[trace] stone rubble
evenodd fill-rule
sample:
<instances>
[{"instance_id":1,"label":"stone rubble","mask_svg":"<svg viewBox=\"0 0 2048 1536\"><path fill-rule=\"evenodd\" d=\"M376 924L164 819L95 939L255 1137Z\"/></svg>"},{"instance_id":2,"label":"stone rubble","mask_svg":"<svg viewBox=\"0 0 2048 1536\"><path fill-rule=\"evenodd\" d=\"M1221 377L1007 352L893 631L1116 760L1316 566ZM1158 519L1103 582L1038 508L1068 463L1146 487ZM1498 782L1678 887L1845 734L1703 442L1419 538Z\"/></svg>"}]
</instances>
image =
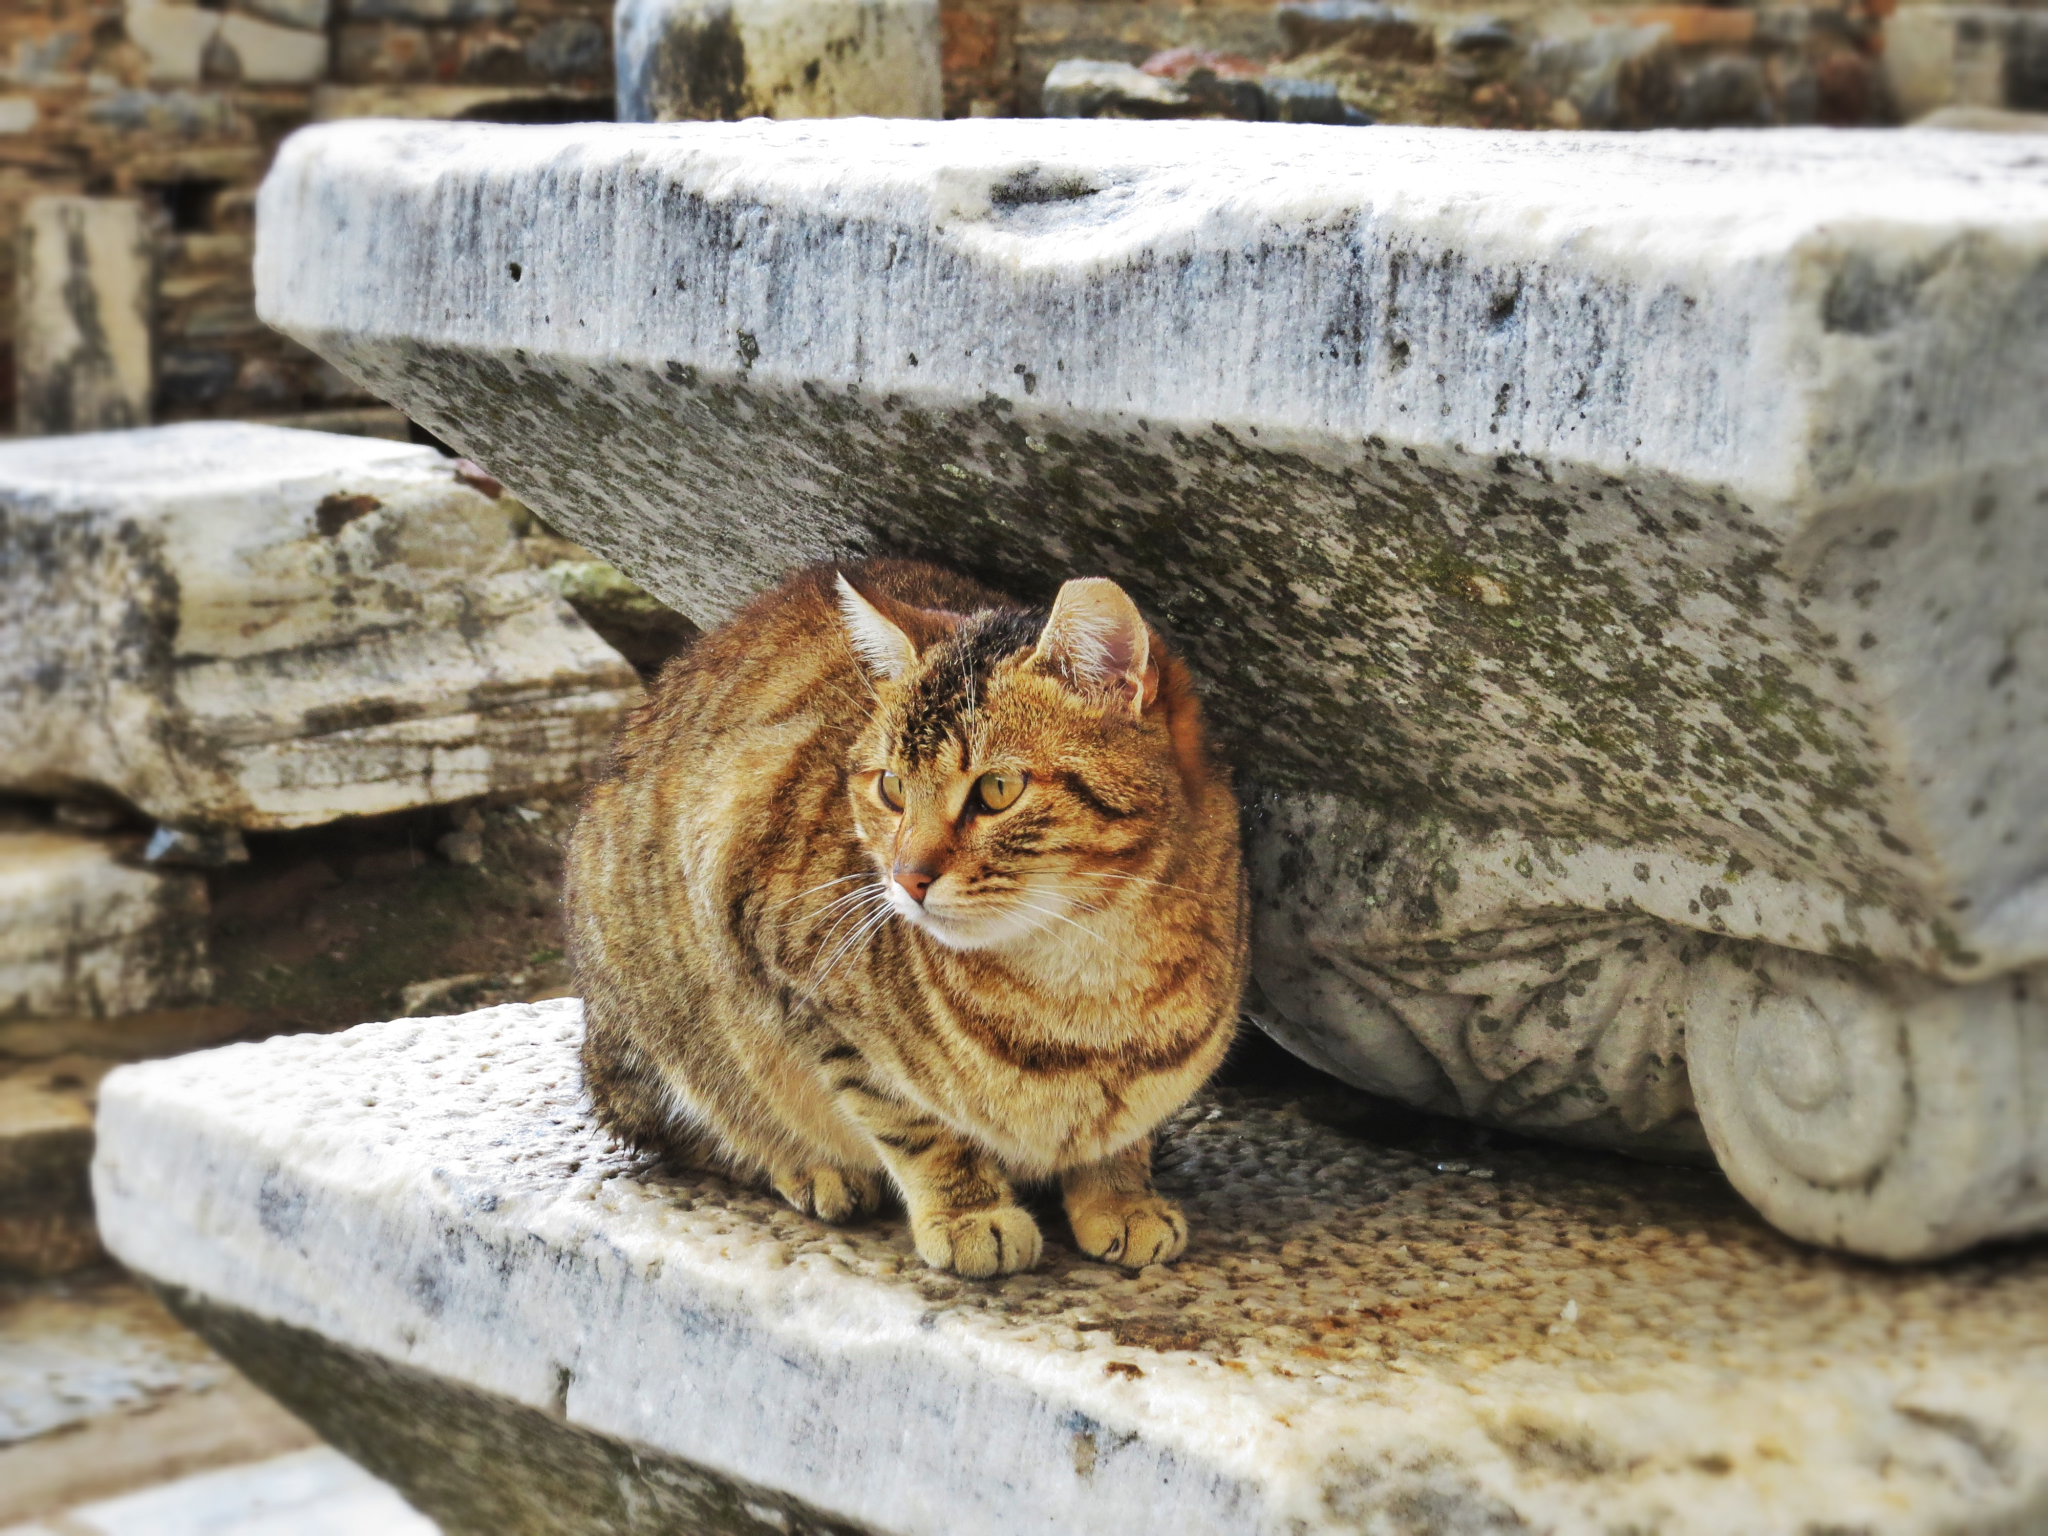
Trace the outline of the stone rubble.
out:
<instances>
[{"instance_id":1,"label":"stone rubble","mask_svg":"<svg viewBox=\"0 0 2048 1536\"><path fill-rule=\"evenodd\" d=\"M998 1284L963 1282L918 1264L896 1215L833 1230L710 1175L657 1173L594 1126L579 1083L579 1006L566 1001L244 1045L115 1073L104 1086L95 1185L110 1246L253 1377L449 1530L976 1533L1069 1530L1333 1533L1380 1529L1904 1533L2033 1527L2048 1509L2048 1258L2036 1243L1920 1270L1885 1270L1787 1242L1750 1215L1711 1174L1470 1139L1456 1154L1386 1146L1389 1111L1332 1089L1297 1098L1221 1089L1171 1120L1158 1152L1161 1183L1191 1217L1187 1258L1133 1275L1079 1259L1054 1225L1044 1266Z\"/></svg>"},{"instance_id":2,"label":"stone rubble","mask_svg":"<svg viewBox=\"0 0 2048 1536\"><path fill-rule=\"evenodd\" d=\"M1747 1195L1790 1232L1888 1257L1930 1256L2047 1221L2048 1110L2000 1085L2048 1046L2048 1006L2024 975L2048 959L2048 779L2039 772L2048 630L2034 619L2048 547L2028 511L2048 483L2036 403L2048 393L2048 183L2026 139L1949 133L1571 137L1193 124L846 123L532 131L339 124L293 141L264 189L259 304L267 318L485 463L557 527L696 622L712 623L796 561L904 550L958 561L1033 598L1080 570L1121 579L1183 648L1249 802L1261 1018L1276 1035L1365 1085L1523 1129L1660 1153L1712 1151Z\"/></svg>"},{"instance_id":3,"label":"stone rubble","mask_svg":"<svg viewBox=\"0 0 2048 1536\"><path fill-rule=\"evenodd\" d=\"M637 676L529 568L510 512L467 483L432 448L239 424L194 424L121 435L24 442L0 448L0 566L15 573L0 593L0 699L15 727L0 745L0 790L42 795L81 785L110 793L175 829L279 829L489 795L510 796L575 784L602 752L618 713L638 696ZM163 854L201 857L169 834Z\"/></svg>"}]
</instances>

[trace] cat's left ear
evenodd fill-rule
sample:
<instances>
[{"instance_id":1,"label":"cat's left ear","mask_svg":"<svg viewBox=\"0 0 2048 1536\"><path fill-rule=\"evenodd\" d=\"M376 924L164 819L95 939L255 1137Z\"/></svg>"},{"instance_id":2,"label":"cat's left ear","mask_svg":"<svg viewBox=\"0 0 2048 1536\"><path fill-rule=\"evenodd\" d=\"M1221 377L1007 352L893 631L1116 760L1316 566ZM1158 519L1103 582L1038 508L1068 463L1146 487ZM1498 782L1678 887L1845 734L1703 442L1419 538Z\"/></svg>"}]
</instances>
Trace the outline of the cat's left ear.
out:
<instances>
[{"instance_id":1,"label":"cat's left ear","mask_svg":"<svg viewBox=\"0 0 2048 1536\"><path fill-rule=\"evenodd\" d=\"M1135 716L1140 715L1158 688L1158 673L1150 654L1150 636L1144 620L1122 587L1104 578L1082 578L1063 584L1036 647L1034 659L1083 693L1110 692Z\"/></svg>"}]
</instances>

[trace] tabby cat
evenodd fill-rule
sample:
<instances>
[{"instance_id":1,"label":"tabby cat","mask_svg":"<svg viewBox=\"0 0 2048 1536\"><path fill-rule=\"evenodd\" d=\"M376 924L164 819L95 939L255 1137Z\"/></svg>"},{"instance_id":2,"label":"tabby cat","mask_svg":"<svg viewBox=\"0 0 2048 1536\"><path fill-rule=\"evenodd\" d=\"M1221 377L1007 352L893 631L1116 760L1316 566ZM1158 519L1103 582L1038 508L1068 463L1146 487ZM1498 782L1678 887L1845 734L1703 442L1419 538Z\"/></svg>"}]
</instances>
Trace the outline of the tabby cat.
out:
<instances>
[{"instance_id":1,"label":"tabby cat","mask_svg":"<svg viewBox=\"0 0 2048 1536\"><path fill-rule=\"evenodd\" d=\"M920 1256L968 1277L1007 1273L1036 1263L1042 1238L1009 1181L1058 1178L1075 1242L1088 1255L1133 1267L1177 1258L1187 1242L1183 1214L1151 1188L1150 1132L1209 1076L1231 1042L1245 967L1247 906L1233 793L1208 755L1190 679L1115 583L1068 581L1049 611L1034 611L938 567L883 561L796 574L673 661L617 739L606 774L592 786L571 844L566 902L577 982L587 1009L584 1073L600 1118L621 1137L679 1162L767 1180L791 1205L832 1223L873 1211L888 1180L901 1194Z\"/></svg>"}]
</instances>

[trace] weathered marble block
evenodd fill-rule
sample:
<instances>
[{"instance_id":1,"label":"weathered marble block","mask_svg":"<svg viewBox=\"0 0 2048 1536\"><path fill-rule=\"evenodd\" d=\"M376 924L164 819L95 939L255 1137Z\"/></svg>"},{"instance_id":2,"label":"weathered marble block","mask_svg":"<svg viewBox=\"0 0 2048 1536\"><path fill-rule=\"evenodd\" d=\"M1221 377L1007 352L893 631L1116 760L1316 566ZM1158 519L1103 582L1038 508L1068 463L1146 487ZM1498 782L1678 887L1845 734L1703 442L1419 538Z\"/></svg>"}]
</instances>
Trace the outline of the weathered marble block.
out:
<instances>
[{"instance_id":1,"label":"weathered marble block","mask_svg":"<svg viewBox=\"0 0 2048 1536\"><path fill-rule=\"evenodd\" d=\"M260 829L294 827L489 794L515 795L574 783L602 751L619 710L637 696L637 677L528 567L507 513L428 447L227 422L0 445L0 790L56 795L89 786L113 792L168 825Z\"/></svg>"},{"instance_id":2,"label":"weathered marble block","mask_svg":"<svg viewBox=\"0 0 2048 1536\"><path fill-rule=\"evenodd\" d=\"M2048 173L2025 141L1943 134L1561 136L1187 124L853 123L544 129L334 125L291 140L261 194L257 279L262 314L490 465L557 524L701 624L799 561L890 550L951 560L1031 597L1084 570L1125 581L1189 656L1251 806L1262 1018L1282 1038L1362 1083L1504 1124L1653 1152L1715 1152L1742 1188L1789 1231L1896 1257L1944 1251L2048 1218L2043 1006L2020 976L2048 958L2048 629L2039 595L2048 575Z\"/></svg>"},{"instance_id":3,"label":"weathered marble block","mask_svg":"<svg viewBox=\"0 0 2048 1536\"><path fill-rule=\"evenodd\" d=\"M456 1535L881 1532L923 1536L1115 1531L1137 1536L1658 1530L1667 1536L2035 1529L2048 1507L2048 1258L2036 1246L1924 1269L1888 1270L1788 1243L1743 1208L1712 1174L1554 1152L1403 1151L1361 1137L1348 1092L1293 1103L1226 1090L1174 1117L1158 1150L1161 1186L1187 1206L1193 1238L1183 1261L1130 1274L1080 1259L1054 1224L1042 1268L995 1284L925 1270L896 1216L835 1230L710 1175L657 1175L595 1127L580 1085L578 1004L567 1000L244 1045L116 1072L103 1085L94 1187L107 1243L254 1380Z\"/></svg>"},{"instance_id":4,"label":"weathered marble block","mask_svg":"<svg viewBox=\"0 0 2048 1536\"><path fill-rule=\"evenodd\" d=\"M935 0L622 0L613 16L619 121L643 123L747 118L828 118L869 114L886 117L937 118L942 115L939 8Z\"/></svg>"},{"instance_id":5,"label":"weathered marble block","mask_svg":"<svg viewBox=\"0 0 2048 1536\"><path fill-rule=\"evenodd\" d=\"M105 1018L192 1002L210 991L206 936L207 892L201 875L140 867L138 840L113 841L51 832L0 832L0 1019L23 1017Z\"/></svg>"}]
</instances>

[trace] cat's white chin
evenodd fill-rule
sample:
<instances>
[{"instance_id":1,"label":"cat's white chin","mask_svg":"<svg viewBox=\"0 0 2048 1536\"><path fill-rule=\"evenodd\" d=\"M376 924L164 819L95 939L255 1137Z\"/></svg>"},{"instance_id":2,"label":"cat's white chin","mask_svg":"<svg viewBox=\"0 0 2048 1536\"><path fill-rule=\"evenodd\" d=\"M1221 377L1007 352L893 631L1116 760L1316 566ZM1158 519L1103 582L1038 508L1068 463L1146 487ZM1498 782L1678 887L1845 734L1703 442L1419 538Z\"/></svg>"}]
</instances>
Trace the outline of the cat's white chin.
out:
<instances>
[{"instance_id":1,"label":"cat's white chin","mask_svg":"<svg viewBox=\"0 0 2048 1536\"><path fill-rule=\"evenodd\" d=\"M1037 926L1026 921L1023 914L1000 912L987 917L934 911L918 903L893 883L887 895L892 909L900 916L938 942L953 950L966 951L1005 947L1032 939L1038 932Z\"/></svg>"}]
</instances>

